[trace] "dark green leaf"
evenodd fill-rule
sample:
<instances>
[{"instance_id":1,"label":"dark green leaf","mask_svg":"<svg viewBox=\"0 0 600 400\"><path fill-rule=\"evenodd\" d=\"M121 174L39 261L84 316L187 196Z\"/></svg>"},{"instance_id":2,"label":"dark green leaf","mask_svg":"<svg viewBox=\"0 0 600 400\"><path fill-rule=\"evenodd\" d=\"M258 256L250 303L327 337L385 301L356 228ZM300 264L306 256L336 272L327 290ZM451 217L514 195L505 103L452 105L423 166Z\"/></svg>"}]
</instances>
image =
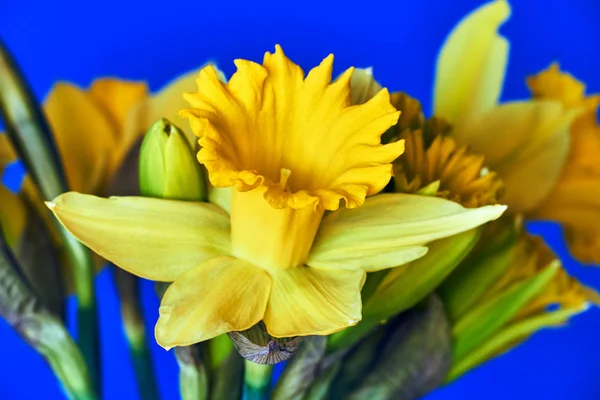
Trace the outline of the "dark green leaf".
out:
<instances>
[{"instance_id":1,"label":"dark green leaf","mask_svg":"<svg viewBox=\"0 0 600 400\"><path fill-rule=\"evenodd\" d=\"M275 400L301 400L304 396L308 388L315 378L318 364L320 363L325 354L326 336L313 336L305 338L300 348L297 352L291 359L286 367L275 388L272 397Z\"/></svg>"},{"instance_id":2,"label":"dark green leaf","mask_svg":"<svg viewBox=\"0 0 600 400\"><path fill-rule=\"evenodd\" d=\"M449 327L442 303L436 296L432 295L423 307L416 307L400 316L388 341L382 352L382 357L377 364L366 377L362 384L348 398L354 400L386 400L410 400L422 396L443 383L450 367L451 361L451 343Z\"/></svg>"}]
</instances>

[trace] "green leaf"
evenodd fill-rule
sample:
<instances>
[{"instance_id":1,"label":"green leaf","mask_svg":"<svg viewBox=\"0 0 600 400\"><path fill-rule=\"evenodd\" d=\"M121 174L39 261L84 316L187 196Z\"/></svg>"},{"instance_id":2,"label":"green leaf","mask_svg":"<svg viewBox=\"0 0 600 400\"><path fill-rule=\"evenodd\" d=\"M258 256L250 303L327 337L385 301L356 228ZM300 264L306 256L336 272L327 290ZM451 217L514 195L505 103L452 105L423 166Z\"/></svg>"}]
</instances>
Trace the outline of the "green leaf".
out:
<instances>
[{"instance_id":1,"label":"green leaf","mask_svg":"<svg viewBox=\"0 0 600 400\"><path fill-rule=\"evenodd\" d=\"M28 199L24 195L19 195L26 211L26 218L25 227L14 249L16 259L27 281L43 303L51 312L63 319L64 315L64 305L65 293L61 271L59 255L47 225L40 216Z\"/></svg>"},{"instance_id":2,"label":"green leaf","mask_svg":"<svg viewBox=\"0 0 600 400\"><path fill-rule=\"evenodd\" d=\"M241 398L243 377L244 360L236 351L231 351L224 361L215 368L211 370L210 383L210 400L238 400Z\"/></svg>"},{"instance_id":3,"label":"green leaf","mask_svg":"<svg viewBox=\"0 0 600 400\"><path fill-rule=\"evenodd\" d=\"M414 399L424 395L443 383L450 367L451 359L451 341L448 322L445 315L443 303L432 294L422 307L416 307L399 317L391 335L381 353L381 358L355 391L347 398L351 400L367 400L378 399L403 400Z\"/></svg>"},{"instance_id":4,"label":"green leaf","mask_svg":"<svg viewBox=\"0 0 600 400\"><path fill-rule=\"evenodd\" d=\"M386 271L377 273L368 275L365 289L374 292L368 296L363 306L363 319L356 325L330 336L327 350L337 350L351 345L370 332L381 323L406 310L418 303L439 286L442 282L469 253L479 238L480 229L474 229L443 239L428 244L429 250L425 256L408 264ZM374 281L371 275L380 280L375 290L369 290L369 280Z\"/></svg>"},{"instance_id":5,"label":"green leaf","mask_svg":"<svg viewBox=\"0 0 600 400\"><path fill-rule=\"evenodd\" d=\"M544 328L559 326L563 324L572 316L586 310L581 308L575 308L546 313L520 321L509 326L466 355L459 361L453 364L447 378L448 382L454 380L466 372L470 370L505 351L507 351L534 333Z\"/></svg>"},{"instance_id":6,"label":"green leaf","mask_svg":"<svg viewBox=\"0 0 600 400\"><path fill-rule=\"evenodd\" d=\"M482 237L477 246L443 283L438 291L445 304L447 313L451 321L456 321L466 312L472 309L485 294L514 262L518 250L517 241L520 228L520 224L515 224L512 218L503 217L499 220L486 225L483 229Z\"/></svg>"},{"instance_id":7,"label":"green leaf","mask_svg":"<svg viewBox=\"0 0 600 400\"><path fill-rule=\"evenodd\" d=\"M363 381L369 370L375 366L379 355L381 354L381 347L384 342L386 331L383 327L377 329L354 346L344 358L341 368L337 376L332 385L330 397L337 399L346 398L350 392L358 386Z\"/></svg>"},{"instance_id":8,"label":"green leaf","mask_svg":"<svg viewBox=\"0 0 600 400\"><path fill-rule=\"evenodd\" d=\"M559 269L559 262L555 261L536 275L522 282L516 283L506 291L492 298L477 306L470 311L453 326L452 333L454 340L453 350L455 363L460 361L465 356L483 343L516 315L521 309L544 289Z\"/></svg>"},{"instance_id":9,"label":"green leaf","mask_svg":"<svg viewBox=\"0 0 600 400\"><path fill-rule=\"evenodd\" d=\"M274 389L272 396L272 400L302 400L312 382L314 381L318 366L325 354L326 336L311 336L305 338L300 348L286 366Z\"/></svg>"}]
</instances>

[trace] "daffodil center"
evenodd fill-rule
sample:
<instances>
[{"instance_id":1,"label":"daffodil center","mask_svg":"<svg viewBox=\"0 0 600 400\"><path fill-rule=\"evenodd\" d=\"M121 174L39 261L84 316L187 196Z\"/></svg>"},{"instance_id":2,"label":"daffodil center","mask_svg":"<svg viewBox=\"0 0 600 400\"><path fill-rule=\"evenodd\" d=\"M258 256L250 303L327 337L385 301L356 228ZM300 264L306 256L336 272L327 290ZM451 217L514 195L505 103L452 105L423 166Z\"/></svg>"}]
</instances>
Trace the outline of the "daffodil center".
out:
<instances>
[{"instance_id":1,"label":"daffodil center","mask_svg":"<svg viewBox=\"0 0 600 400\"><path fill-rule=\"evenodd\" d=\"M294 209L287 207L279 209L272 207L264 198L264 189L259 188L248 192L233 191L231 201L231 231L232 251L233 255L268 270L290 268L303 265L307 258L323 215L323 211L315 211L315 207L311 205L298 209Z\"/></svg>"}]
</instances>

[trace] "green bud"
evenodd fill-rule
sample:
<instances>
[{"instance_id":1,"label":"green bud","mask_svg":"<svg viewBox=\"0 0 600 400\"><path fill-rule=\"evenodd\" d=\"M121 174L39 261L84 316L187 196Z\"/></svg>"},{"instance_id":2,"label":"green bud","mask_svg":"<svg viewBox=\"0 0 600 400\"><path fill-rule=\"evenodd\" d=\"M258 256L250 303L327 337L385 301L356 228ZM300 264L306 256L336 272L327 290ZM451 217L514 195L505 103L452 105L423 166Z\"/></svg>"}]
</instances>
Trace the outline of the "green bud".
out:
<instances>
[{"instance_id":1,"label":"green bud","mask_svg":"<svg viewBox=\"0 0 600 400\"><path fill-rule=\"evenodd\" d=\"M142 195L150 197L192 201L203 201L206 197L206 187L204 173L182 131L167 120L163 118L154 123L147 133L143 141L140 152L139 170L140 190Z\"/></svg>"}]
</instances>

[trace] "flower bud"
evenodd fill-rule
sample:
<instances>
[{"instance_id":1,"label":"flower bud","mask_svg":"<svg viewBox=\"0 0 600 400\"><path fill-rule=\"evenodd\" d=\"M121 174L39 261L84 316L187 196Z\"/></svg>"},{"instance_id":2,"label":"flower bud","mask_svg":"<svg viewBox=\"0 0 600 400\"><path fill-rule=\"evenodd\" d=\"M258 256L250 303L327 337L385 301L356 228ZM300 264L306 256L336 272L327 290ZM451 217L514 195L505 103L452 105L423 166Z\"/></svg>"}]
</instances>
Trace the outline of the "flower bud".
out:
<instances>
[{"instance_id":1,"label":"flower bud","mask_svg":"<svg viewBox=\"0 0 600 400\"><path fill-rule=\"evenodd\" d=\"M141 146L139 167L140 190L142 195L152 197L193 201L200 201L206 198L206 187L204 173L184 135L182 131L167 120L163 118L154 123L147 133Z\"/></svg>"}]
</instances>

